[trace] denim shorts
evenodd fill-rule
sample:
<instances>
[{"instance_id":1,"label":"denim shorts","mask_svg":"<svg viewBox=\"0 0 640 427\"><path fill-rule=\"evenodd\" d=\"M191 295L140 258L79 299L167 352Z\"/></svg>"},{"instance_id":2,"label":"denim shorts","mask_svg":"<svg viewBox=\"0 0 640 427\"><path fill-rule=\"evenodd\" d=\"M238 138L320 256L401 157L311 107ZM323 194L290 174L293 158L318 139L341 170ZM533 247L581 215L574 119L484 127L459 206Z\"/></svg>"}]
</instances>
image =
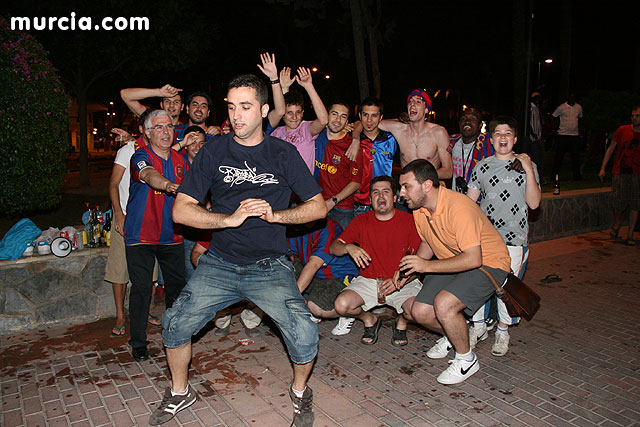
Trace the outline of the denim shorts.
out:
<instances>
[{"instance_id":1,"label":"denim shorts","mask_svg":"<svg viewBox=\"0 0 640 427\"><path fill-rule=\"evenodd\" d=\"M209 252L200 257L198 267L172 307L165 312L162 319L164 345L169 348L175 348L189 343L192 336L205 326L215 316L216 312L242 300L248 300L254 303L272 319L279 329L285 342L291 360L298 365L312 361L317 353L319 336L317 325L311 321L311 313L299 291L294 276L293 264L284 256L277 258L267 258L250 265L239 265L223 259Z\"/></svg>"}]
</instances>

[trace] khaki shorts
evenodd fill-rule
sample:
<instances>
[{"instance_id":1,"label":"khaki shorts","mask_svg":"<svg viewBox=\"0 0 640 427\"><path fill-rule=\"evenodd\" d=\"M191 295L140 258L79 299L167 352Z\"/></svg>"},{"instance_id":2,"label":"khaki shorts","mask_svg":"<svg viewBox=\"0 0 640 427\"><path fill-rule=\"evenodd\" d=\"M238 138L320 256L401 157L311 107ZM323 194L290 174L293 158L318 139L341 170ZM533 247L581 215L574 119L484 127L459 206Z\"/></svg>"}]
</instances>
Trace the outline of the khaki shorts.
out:
<instances>
[{"instance_id":1,"label":"khaki shorts","mask_svg":"<svg viewBox=\"0 0 640 427\"><path fill-rule=\"evenodd\" d=\"M105 268L105 275L104 280L111 283L118 283L125 284L129 282L129 276L127 266L125 250L124 237L115 231L111 231L110 245L107 262ZM158 265L156 260L154 268L153 277L154 283L157 279Z\"/></svg>"},{"instance_id":2,"label":"khaki shorts","mask_svg":"<svg viewBox=\"0 0 640 427\"><path fill-rule=\"evenodd\" d=\"M378 304L377 293L377 280L359 276L352 280L348 287L345 287L345 290L350 290L355 292L363 299L364 303L361 307L364 311L368 311L373 308L379 305L388 305L393 307L399 315L403 313L402 304L408 299L417 295L422 288L422 283L417 279L407 284L401 289L386 296L386 301L382 304Z\"/></svg>"}]
</instances>

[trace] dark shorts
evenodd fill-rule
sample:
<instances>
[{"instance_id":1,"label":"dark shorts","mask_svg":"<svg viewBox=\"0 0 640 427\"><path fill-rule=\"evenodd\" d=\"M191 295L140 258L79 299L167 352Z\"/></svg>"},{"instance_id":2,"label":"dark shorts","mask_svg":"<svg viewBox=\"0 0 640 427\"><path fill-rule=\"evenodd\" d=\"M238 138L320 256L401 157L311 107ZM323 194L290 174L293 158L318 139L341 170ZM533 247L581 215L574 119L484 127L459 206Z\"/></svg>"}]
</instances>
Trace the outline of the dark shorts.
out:
<instances>
[{"instance_id":1,"label":"dark shorts","mask_svg":"<svg viewBox=\"0 0 640 427\"><path fill-rule=\"evenodd\" d=\"M427 274L423 282L423 287L414 301L433 306L436 295L441 291L445 290L456 296L466 307L464 311L467 315L472 316L490 297L494 293L495 289L487 277L478 269L473 269L466 272L445 274ZM509 272L498 269L484 266L496 279L501 284L504 282Z\"/></svg>"},{"instance_id":2,"label":"dark shorts","mask_svg":"<svg viewBox=\"0 0 640 427\"><path fill-rule=\"evenodd\" d=\"M640 210L640 174L614 174L612 177L612 202L615 209L621 211L628 207L632 210Z\"/></svg>"},{"instance_id":3,"label":"dark shorts","mask_svg":"<svg viewBox=\"0 0 640 427\"><path fill-rule=\"evenodd\" d=\"M345 289L344 283L338 279L334 278L330 278L322 279L315 277L305 291L303 295L307 300L316 304L324 311L330 311L334 309L334 302L340 292Z\"/></svg>"}]
</instances>

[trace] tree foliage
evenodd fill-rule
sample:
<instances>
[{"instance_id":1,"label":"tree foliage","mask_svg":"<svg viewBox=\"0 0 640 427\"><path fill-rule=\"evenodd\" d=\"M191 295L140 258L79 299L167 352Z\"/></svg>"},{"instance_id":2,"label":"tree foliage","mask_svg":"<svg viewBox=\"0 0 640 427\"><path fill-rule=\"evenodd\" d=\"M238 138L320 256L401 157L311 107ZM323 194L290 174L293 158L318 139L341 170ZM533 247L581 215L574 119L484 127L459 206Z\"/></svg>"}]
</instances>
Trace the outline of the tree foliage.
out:
<instances>
[{"instance_id":1,"label":"tree foliage","mask_svg":"<svg viewBox=\"0 0 640 427\"><path fill-rule=\"evenodd\" d=\"M69 147L68 129L69 113L69 100L65 93L64 88L42 45L30 35L19 31L11 31L7 21L0 17L0 87L2 91L0 98L0 151L3 159L5 176L3 189L0 193L0 212L6 214L31 212L50 208L61 202L61 191L64 181L66 153Z\"/></svg>"}]
</instances>

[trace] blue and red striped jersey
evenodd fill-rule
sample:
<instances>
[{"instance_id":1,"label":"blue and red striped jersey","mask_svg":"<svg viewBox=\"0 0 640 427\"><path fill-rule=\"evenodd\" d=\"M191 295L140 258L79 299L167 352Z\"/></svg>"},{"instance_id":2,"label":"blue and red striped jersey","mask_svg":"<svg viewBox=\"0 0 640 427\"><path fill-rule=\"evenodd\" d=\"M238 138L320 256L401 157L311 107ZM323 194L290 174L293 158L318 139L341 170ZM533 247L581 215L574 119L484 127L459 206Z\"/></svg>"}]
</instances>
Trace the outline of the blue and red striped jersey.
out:
<instances>
[{"instance_id":1,"label":"blue and red striped jersey","mask_svg":"<svg viewBox=\"0 0 640 427\"><path fill-rule=\"evenodd\" d=\"M140 179L140 173L144 168L152 167L172 182L180 184L187 170L187 166L183 156L171 149L168 161L155 154L151 147L147 145L136 151L131 158L131 178L129 199L127 205L127 214L125 222L125 244L129 245L140 244L166 244L181 243L183 239L182 235L176 232L172 217L172 209L175 197L154 189Z\"/></svg>"},{"instance_id":2,"label":"blue and red striped jersey","mask_svg":"<svg viewBox=\"0 0 640 427\"><path fill-rule=\"evenodd\" d=\"M330 278L336 278L342 281L347 275L350 279L358 275L358 269L352 260L348 255L337 257L331 254L329 250L331 243L343 232L337 222L327 218L327 223L325 227L316 230L310 233L295 237L290 237L289 242L290 250L294 257L299 258L304 266L309 262L311 256L315 256L321 258L324 262L323 266L316 272L316 277L321 279Z\"/></svg>"}]
</instances>

